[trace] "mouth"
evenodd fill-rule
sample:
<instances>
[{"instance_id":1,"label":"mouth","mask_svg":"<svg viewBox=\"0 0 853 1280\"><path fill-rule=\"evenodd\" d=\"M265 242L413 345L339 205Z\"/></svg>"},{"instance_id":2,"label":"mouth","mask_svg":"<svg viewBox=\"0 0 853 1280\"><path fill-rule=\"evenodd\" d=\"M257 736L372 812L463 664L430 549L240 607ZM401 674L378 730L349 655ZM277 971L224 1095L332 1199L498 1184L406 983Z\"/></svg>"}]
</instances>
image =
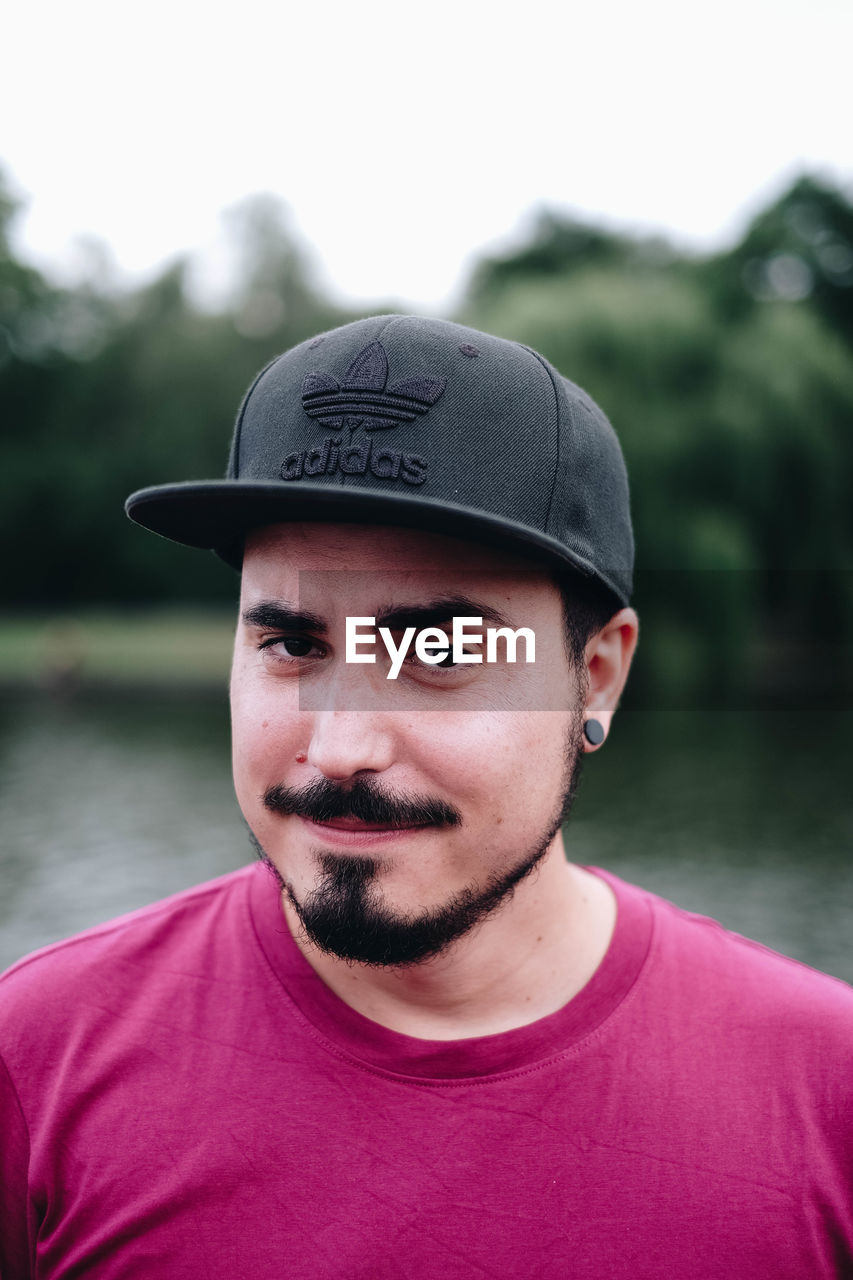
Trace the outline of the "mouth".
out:
<instances>
[{"instance_id":1,"label":"mouth","mask_svg":"<svg viewBox=\"0 0 853 1280\"><path fill-rule=\"evenodd\" d=\"M344 847L360 847L412 836L432 829L431 824L414 824L408 825L369 823L353 818L337 818L322 822L300 817L303 824L316 836L321 836L324 842L340 845Z\"/></svg>"}]
</instances>

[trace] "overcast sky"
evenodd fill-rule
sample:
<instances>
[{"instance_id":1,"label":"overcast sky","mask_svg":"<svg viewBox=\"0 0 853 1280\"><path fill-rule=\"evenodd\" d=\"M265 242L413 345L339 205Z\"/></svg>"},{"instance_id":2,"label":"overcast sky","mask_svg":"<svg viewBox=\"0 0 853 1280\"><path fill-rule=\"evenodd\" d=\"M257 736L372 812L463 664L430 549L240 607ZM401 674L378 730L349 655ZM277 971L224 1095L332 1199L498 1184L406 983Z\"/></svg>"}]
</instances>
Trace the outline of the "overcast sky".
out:
<instances>
[{"instance_id":1,"label":"overcast sky","mask_svg":"<svg viewBox=\"0 0 853 1280\"><path fill-rule=\"evenodd\" d=\"M290 205L294 227L311 247L326 286L349 302L391 297L439 311L448 307L473 253L517 235L530 208L544 201L619 228L665 230L682 244L705 247L730 241L757 207L805 167L849 186L853 177L850 88L853 6L846 0L715 0L714 5L658 0L572 4L528 0L505 7L499 0L276 4L250 0L225 4L154 0L136 7L86 0L47 4L32 0L6 16L1 102L0 164L28 204L17 236L20 250L53 272L74 272L76 236L102 238L129 279L143 279L180 251L200 251L213 288L222 276L222 212L254 192L275 192Z\"/></svg>"}]
</instances>

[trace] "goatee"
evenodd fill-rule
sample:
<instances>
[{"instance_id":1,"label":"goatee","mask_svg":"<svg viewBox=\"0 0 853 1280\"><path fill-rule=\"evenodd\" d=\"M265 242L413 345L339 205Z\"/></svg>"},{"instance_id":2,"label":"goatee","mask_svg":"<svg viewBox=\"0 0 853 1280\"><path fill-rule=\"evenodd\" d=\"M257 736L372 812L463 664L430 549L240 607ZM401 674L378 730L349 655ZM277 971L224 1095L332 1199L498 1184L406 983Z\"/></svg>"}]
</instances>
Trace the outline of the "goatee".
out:
<instances>
[{"instance_id":1,"label":"goatee","mask_svg":"<svg viewBox=\"0 0 853 1280\"><path fill-rule=\"evenodd\" d=\"M379 967L408 967L441 955L511 898L516 886L539 866L571 810L580 777L583 752L579 717L567 743L563 789L557 809L532 845L510 870L489 878L485 884L471 883L440 906L420 912L399 913L385 906L377 881L383 868L383 859L319 851L315 857L322 877L301 902L251 832L255 848L289 900L309 941L322 951L350 962ZM403 826L409 825L460 826L462 819L458 811L439 800L421 796L404 798L381 788L370 776L345 787L321 777L302 790L271 787L264 796L265 807L276 813L296 814L317 821L351 816L366 822Z\"/></svg>"}]
</instances>

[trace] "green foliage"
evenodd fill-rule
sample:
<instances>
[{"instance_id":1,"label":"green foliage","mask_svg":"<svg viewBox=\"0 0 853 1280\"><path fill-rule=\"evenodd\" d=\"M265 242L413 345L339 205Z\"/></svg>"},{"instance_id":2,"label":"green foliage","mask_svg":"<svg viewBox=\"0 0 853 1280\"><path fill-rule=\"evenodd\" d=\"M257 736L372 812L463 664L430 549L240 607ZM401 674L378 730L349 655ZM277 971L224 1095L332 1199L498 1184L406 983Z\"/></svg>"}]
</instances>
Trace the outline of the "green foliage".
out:
<instances>
[{"instance_id":1,"label":"green foliage","mask_svg":"<svg viewBox=\"0 0 853 1280\"><path fill-rule=\"evenodd\" d=\"M853 631L853 368L853 209L843 194L805 176L754 221L731 251L702 259L685 257L660 241L631 239L543 210L516 252L481 261L472 276L459 319L536 347L601 402L621 435L631 478L639 566L637 602L643 617L645 662L634 685L658 698L670 690L733 695L768 684L768 655L789 654L785 679L802 679L816 636L832 657L821 662L825 689L842 688L841 655ZM273 355L309 335L353 318L326 300L278 202L259 196L233 212L228 222L238 273L227 307L205 311L189 298L187 262L177 261L151 284L128 294L116 292L97 274L74 290L59 289L13 255L8 237L16 203L0 182L0 407L4 447L0 515L6 537L5 600L15 607L51 608L89 603L206 602L233 598L235 577L214 559L142 534L121 515L124 498L133 489L161 481L222 475L235 408L252 377Z\"/></svg>"},{"instance_id":2,"label":"green foliage","mask_svg":"<svg viewBox=\"0 0 853 1280\"><path fill-rule=\"evenodd\" d=\"M755 218L740 243L731 252L710 258L697 266L697 279L715 301L717 311L731 318L752 311L757 303L775 300L790 302L806 301L848 344L853 344L853 206L841 192L812 177L803 176L780 199Z\"/></svg>"},{"instance_id":3,"label":"green foliage","mask_svg":"<svg viewBox=\"0 0 853 1280\"><path fill-rule=\"evenodd\" d=\"M476 306L486 303L509 285L540 279L551 279L556 275L567 275L592 266L618 267L622 269L660 259L661 253L668 257L666 247L655 241L641 243L618 238L590 225L556 215L547 209L540 209L535 216L527 241L515 252L497 258L485 259L474 269L467 290L469 304Z\"/></svg>"},{"instance_id":4,"label":"green foliage","mask_svg":"<svg viewBox=\"0 0 853 1280\"><path fill-rule=\"evenodd\" d=\"M761 656L783 636L802 668L788 676L809 683L809 643L830 637L819 679L823 690L845 688L844 650L853 630L853 371L849 352L851 290L842 274L844 244L853 243L853 211L841 196L805 178L753 223L740 246L706 261L689 260L616 237L607 251L600 233L591 238L589 260L576 250L583 241L576 224L541 221L531 248L521 250L515 259L480 263L464 313L465 321L538 348L601 403L617 428L628 462L638 554L638 606L647 622L637 687L666 693L668 659L673 689L737 695L762 683ZM757 289L758 262L778 287ZM802 254L803 272L790 263ZM515 270L524 261L535 269Z\"/></svg>"},{"instance_id":5,"label":"green foliage","mask_svg":"<svg viewBox=\"0 0 853 1280\"><path fill-rule=\"evenodd\" d=\"M5 566L5 599L17 605L57 607L84 602L229 599L235 591L235 575L216 560L141 534L122 516L123 501L133 489L169 480L220 477L225 471L232 421L247 384L276 353L314 333L351 319L313 291L299 249L263 198L234 215L233 224L242 271L231 307L219 313L204 312L187 299L187 264L179 260L148 287L116 298L82 289L75 294L52 289L32 271L12 265L28 283L27 305L18 308L6 365L0 372L0 414L5 424L1 517L8 540L20 553ZM76 325L74 308L86 309L89 344L84 353L73 349L68 340ZM18 334L38 329L40 344L20 342Z\"/></svg>"}]
</instances>

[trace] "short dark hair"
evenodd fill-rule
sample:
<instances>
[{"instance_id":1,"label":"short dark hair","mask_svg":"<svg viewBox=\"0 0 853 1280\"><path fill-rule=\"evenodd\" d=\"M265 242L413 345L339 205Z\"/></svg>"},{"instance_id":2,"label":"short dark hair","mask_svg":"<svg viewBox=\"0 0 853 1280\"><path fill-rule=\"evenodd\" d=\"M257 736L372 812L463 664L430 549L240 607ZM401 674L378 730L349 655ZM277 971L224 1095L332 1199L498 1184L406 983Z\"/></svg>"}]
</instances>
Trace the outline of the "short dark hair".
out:
<instances>
[{"instance_id":1,"label":"short dark hair","mask_svg":"<svg viewBox=\"0 0 853 1280\"><path fill-rule=\"evenodd\" d=\"M583 666L586 645L590 639L600 631L621 607L612 594L594 579L586 579L573 574L556 576L555 582L561 596L565 629L565 639L568 656L576 669Z\"/></svg>"}]
</instances>

